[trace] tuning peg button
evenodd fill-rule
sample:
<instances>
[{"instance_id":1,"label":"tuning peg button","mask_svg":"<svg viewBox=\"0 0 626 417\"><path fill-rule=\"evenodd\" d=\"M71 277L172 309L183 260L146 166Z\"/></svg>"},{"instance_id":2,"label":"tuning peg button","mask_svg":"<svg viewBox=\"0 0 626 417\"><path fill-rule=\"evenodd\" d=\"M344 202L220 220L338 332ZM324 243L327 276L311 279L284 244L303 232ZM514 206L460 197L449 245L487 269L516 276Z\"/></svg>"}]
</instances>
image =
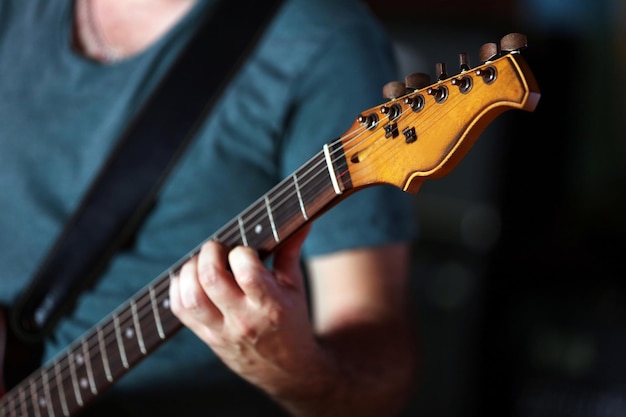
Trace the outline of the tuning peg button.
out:
<instances>
[{"instance_id":1,"label":"tuning peg button","mask_svg":"<svg viewBox=\"0 0 626 417\"><path fill-rule=\"evenodd\" d=\"M517 52L527 47L527 39L526 35L519 33L511 33L506 35L501 39L500 44L500 50L507 52Z\"/></svg>"},{"instance_id":2,"label":"tuning peg button","mask_svg":"<svg viewBox=\"0 0 626 417\"><path fill-rule=\"evenodd\" d=\"M431 84L431 79L429 75L424 73L414 73L407 76L405 80L407 88L414 90L425 88Z\"/></svg>"},{"instance_id":3,"label":"tuning peg button","mask_svg":"<svg viewBox=\"0 0 626 417\"><path fill-rule=\"evenodd\" d=\"M406 88L405 84L399 81L393 81L388 83L384 86L382 91L383 97L390 100L403 96L406 92Z\"/></svg>"},{"instance_id":4,"label":"tuning peg button","mask_svg":"<svg viewBox=\"0 0 626 417\"><path fill-rule=\"evenodd\" d=\"M496 57L499 53L498 46L496 43L486 43L480 48L479 53L479 58L481 62L486 62L491 60Z\"/></svg>"}]
</instances>

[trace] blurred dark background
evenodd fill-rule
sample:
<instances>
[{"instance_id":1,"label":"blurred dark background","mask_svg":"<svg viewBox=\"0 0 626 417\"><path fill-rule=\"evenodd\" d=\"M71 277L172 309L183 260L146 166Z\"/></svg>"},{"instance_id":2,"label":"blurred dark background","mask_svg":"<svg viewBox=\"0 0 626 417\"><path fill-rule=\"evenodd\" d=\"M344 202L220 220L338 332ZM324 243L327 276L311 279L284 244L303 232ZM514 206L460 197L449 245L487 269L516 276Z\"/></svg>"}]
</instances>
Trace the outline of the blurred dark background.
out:
<instances>
[{"instance_id":1,"label":"blurred dark background","mask_svg":"<svg viewBox=\"0 0 626 417\"><path fill-rule=\"evenodd\" d=\"M450 417L495 415L502 416L599 417L626 416L626 273L622 264L626 256L626 18L625 0L450 0L426 2L403 0L368 0L394 37L403 75L426 71L435 79L435 62L446 62L449 75L458 72L458 52L468 52L473 67L478 64L478 50L485 42L496 42L508 32L526 33L530 47L524 53L543 93L536 112L509 111L498 117L486 130L456 169L445 178L428 181L415 199L422 234L415 248L415 320L422 347L422 374L407 416Z\"/></svg>"}]
</instances>

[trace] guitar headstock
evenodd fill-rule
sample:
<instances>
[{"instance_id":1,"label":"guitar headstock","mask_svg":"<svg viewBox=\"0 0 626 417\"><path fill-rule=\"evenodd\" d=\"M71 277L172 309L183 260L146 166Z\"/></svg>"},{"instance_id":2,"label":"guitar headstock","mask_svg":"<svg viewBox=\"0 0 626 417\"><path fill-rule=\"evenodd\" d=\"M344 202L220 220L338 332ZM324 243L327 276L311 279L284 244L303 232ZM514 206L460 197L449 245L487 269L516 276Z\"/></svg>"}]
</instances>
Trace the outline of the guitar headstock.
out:
<instances>
[{"instance_id":1,"label":"guitar headstock","mask_svg":"<svg viewBox=\"0 0 626 417\"><path fill-rule=\"evenodd\" d=\"M479 53L480 65L470 69L466 54L461 54L461 70L457 75L447 76L444 64L438 64L438 78L435 83L425 82L423 73L407 77L406 83L393 82L387 85L383 92L390 101L362 112L341 139L350 174L353 187L358 188L376 184L391 184L409 192L417 192L425 179L444 176L450 172L465 155L488 124L504 111L511 109L534 111L540 97L540 92L534 77L521 53L526 46L526 36L514 33L502 38L499 45L492 43L484 44Z\"/></svg>"}]
</instances>

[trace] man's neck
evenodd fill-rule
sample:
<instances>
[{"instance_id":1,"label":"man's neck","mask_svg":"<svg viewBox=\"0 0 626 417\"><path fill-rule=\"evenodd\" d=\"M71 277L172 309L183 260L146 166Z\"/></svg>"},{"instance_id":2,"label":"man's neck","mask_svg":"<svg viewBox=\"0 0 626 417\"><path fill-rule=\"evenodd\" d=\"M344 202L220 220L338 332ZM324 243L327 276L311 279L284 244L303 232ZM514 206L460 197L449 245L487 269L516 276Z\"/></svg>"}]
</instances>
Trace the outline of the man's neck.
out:
<instances>
[{"instance_id":1,"label":"man's neck","mask_svg":"<svg viewBox=\"0 0 626 417\"><path fill-rule=\"evenodd\" d=\"M114 62L138 54L149 47L164 35L189 12L197 0L77 0L75 14L75 47L88 57L101 62Z\"/></svg>"}]
</instances>

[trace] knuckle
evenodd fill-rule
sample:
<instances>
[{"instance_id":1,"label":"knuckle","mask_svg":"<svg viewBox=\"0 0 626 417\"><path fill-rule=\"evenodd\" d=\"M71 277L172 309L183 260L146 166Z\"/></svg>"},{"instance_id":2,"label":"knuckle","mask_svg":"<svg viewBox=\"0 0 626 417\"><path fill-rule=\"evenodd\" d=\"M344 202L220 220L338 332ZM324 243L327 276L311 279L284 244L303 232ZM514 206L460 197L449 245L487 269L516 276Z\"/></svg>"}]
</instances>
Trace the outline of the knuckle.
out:
<instances>
[{"instance_id":1,"label":"knuckle","mask_svg":"<svg viewBox=\"0 0 626 417\"><path fill-rule=\"evenodd\" d=\"M284 319L285 315L285 310L282 305L275 303L270 303L265 309L265 316L267 323L272 330L277 330L280 326Z\"/></svg>"},{"instance_id":2,"label":"knuckle","mask_svg":"<svg viewBox=\"0 0 626 417\"><path fill-rule=\"evenodd\" d=\"M242 322L237 327L235 332L235 336L237 339L253 345L258 341L258 336L259 334L256 328L248 323Z\"/></svg>"}]
</instances>

